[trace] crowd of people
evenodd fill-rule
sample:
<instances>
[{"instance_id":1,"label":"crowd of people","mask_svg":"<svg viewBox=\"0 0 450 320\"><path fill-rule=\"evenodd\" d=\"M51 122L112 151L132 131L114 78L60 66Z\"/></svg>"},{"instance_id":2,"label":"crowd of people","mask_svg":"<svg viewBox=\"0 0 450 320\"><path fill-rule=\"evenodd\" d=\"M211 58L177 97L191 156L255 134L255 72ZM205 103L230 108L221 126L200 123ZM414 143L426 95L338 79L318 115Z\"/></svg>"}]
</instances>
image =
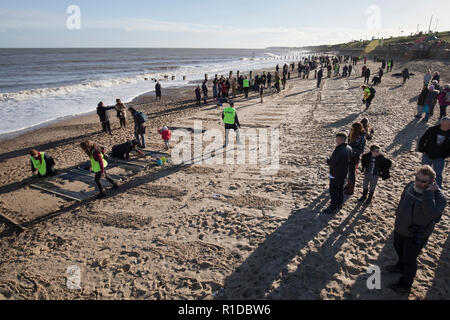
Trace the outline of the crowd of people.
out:
<instances>
[{"instance_id":1,"label":"crowd of people","mask_svg":"<svg viewBox=\"0 0 450 320\"><path fill-rule=\"evenodd\" d=\"M418 98L417 119L425 113L424 121L428 121L434 114L434 108L439 102L440 110L440 124L429 128L419 140L418 146L422 156L421 166L416 173L414 180L406 185L396 212L394 245L398 258L398 264L386 267L387 271L401 274L400 281L389 287L398 292L410 292L417 270L417 259L433 231L435 224L440 220L446 205L446 199L442 191L445 161L450 155L450 120L445 111L450 102L450 84L440 85L440 73L428 71L424 77L424 84ZM367 65L367 57L341 56L304 57L298 64L286 64L281 68L277 65L273 74L269 72L253 76L240 75L228 78L215 76L212 82L212 88L214 103L221 107L225 103L229 104L223 109L222 118L225 128L225 148L229 143L229 134L231 130L235 132L237 143L241 144L239 129L240 125L237 111L232 100L240 94L248 99L250 90L259 94L262 104L265 90L273 87L278 94L283 89L297 66L299 79L310 79L312 70L319 89L326 69L329 79L333 70L335 77L349 77L359 61L365 60L360 75L364 78L363 91L363 103L368 111L377 91L372 87L381 83L384 71L391 72L394 65L394 60L375 60L383 63L370 83L371 70ZM330 182L329 190L331 199L330 206L322 212L326 214L335 215L343 208L345 195L354 196L358 171L363 175L362 196L356 201L368 207L374 200L376 189L380 178L384 181L390 179L390 170L393 163L383 152L382 148L376 143L369 144L375 139L375 131L367 117L352 124L348 134L342 131L335 136L336 146L331 156L327 160ZM126 161L133 150L143 154L139 149L147 147L145 140L147 116L133 107L128 108L117 98L115 106L106 106L100 101L97 110L103 132L112 135L109 112L115 109L121 128L127 128L127 110L131 113L134 123L134 139L112 147L112 156ZM100 181L102 177L111 183L113 189L118 188L118 184L107 176L106 169L108 165L106 149L90 141L84 141L79 145L89 158L99 192L98 197L105 197L105 191ZM55 160L48 155L34 149L30 151L32 171L43 177L55 174ZM208 93L208 80L195 87L196 107L200 108L202 101L206 105L210 99ZM171 131L165 126L158 130L165 144L165 150L169 150ZM161 86L158 81L155 88L157 100L161 101ZM409 77L409 72L406 68L401 71L404 83ZM341 64L345 63L341 74Z\"/></svg>"}]
</instances>

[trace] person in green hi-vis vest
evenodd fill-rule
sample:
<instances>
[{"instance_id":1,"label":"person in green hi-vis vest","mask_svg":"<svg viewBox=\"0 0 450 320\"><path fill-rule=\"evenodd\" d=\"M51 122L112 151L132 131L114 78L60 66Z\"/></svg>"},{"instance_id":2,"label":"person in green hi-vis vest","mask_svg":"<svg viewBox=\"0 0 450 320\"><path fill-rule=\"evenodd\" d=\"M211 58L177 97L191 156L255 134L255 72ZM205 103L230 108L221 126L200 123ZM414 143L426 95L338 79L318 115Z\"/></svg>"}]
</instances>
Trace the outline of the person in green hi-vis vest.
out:
<instances>
[{"instance_id":1,"label":"person in green hi-vis vest","mask_svg":"<svg viewBox=\"0 0 450 320\"><path fill-rule=\"evenodd\" d=\"M245 94L245 98L248 98L248 96L250 84L250 83L246 76L243 81L243 86Z\"/></svg>"},{"instance_id":2,"label":"person in green hi-vis vest","mask_svg":"<svg viewBox=\"0 0 450 320\"><path fill-rule=\"evenodd\" d=\"M107 176L106 172L106 168L108 164L105 158L103 150L91 141L88 140L81 143L80 146L85 152L89 156L91 164L91 169L95 174L95 181L98 187L100 192L96 198L101 198L105 196L105 192L103 187L100 182L101 177L104 177L112 185L112 189L117 189L118 187L117 183L112 179Z\"/></svg>"},{"instance_id":3,"label":"person in green hi-vis vest","mask_svg":"<svg viewBox=\"0 0 450 320\"><path fill-rule=\"evenodd\" d=\"M240 143L241 145L239 128L241 127L238 118L237 112L235 108L234 109L234 104L233 102L229 102L230 106L225 108L222 114L222 118L225 125L225 142L224 147L227 147L229 140L229 132L230 130L234 130L236 134L237 142L240 146Z\"/></svg>"},{"instance_id":4,"label":"person in green hi-vis vest","mask_svg":"<svg viewBox=\"0 0 450 320\"><path fill-rule=\"evenodd\" d=\"M33 148L30 152L30 156L31 168L33 175L33 177L37 169L38 173L39 178L40 177L53 176L56 174L56 170L54 168L55 162L53 158L43 152L40 152L34 149Z\"/></svg>"}]
</instances>

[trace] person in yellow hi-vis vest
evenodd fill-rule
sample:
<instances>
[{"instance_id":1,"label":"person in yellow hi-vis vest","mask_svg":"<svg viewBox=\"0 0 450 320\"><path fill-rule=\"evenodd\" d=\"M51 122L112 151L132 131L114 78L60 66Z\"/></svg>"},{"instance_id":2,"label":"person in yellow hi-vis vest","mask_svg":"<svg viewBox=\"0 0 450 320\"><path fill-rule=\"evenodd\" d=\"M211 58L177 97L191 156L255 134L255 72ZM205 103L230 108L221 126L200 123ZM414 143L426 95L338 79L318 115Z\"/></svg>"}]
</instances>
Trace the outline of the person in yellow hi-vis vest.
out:
<instances>
[{"instance_id":1,"label":"person in yellow hi-vis vest","mask_svg":"<svg viewBox=\"0 0 450 320\"><path fill-rule=\"evenodd\" d=\"M113 189L117 189L118 187L117 183L112 179L107 176L106 172L106 168L108 164L105 158L103 150L91 141L87 141L83 142L79 145L85 152L89 156L91 164L91 169L95 174L95 181L98 187L100 192L96 198L101 198L105 196L105 193L103 187L100 182L100 179L103 177L111 183Z\"/></svg>"},{"instance_id":2,"label":"person in yellow hi-vis vest","mask_svg":"<svg viewBox=\"0 0 450 320\"><path fill-rule=\"evenodd\" d=\"M222 114L222 118L225 125L225 142L224 147L227 147L229 140L229 132L230 130L234 130L236 134L237 142L237 143L241 145L239 128L241 127L238 118L237 112L235 108L234 109L234 104L233 102L229 102L230 106L225 108Z\"/></svg>"},{"instance_id":3,"label":"person in yellow hi-vis vest","mask_svg":"<svg viewBox=\"0 0 450 320\"><path fill-rule=\"evenodd\" d=\"M53 176L56 174L56 170L54 169L55 163L54 159L50 156L44 153L45 152L40 152L34 149L30 150L30 155L31 169L34 177L36 171L38 171L37 175L40 177Z\"/></svg>"}]
</instances>

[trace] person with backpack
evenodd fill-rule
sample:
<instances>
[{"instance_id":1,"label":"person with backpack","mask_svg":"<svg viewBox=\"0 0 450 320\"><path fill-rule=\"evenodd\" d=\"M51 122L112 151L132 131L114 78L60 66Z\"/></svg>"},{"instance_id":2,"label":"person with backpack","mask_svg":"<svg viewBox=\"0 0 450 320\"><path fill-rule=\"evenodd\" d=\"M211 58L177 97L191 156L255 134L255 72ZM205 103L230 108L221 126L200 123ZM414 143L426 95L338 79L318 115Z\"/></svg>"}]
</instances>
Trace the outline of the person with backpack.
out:
<instances>
[{"instance_id":1,"label":"person with backpack","mask_svg":"<svg viewBox=\"0 0 450 320\"><path fill-rule=\"evenodd\" d=\"M415 176L415 180L407 184L402 194L396 213L394 233L394 247L399 261L393 265L386 266L385 270L390 273L401 274L400 279L387 287L399 294L405 294L409 293L413 284L418 269L417 259L421 252L428 242L429 238L432 234L436 225L440 220L445 209L447 201L445 196L436 183L436 173L430 166L426 165L419 168Z\"/></svg>"},{"instance_id":2,"label":"person with backpack","mask_svg":"<svg viewBox=\"0 0 450 320\"><path fill-rule=\"evenodd\" d=\"M132 106L129 109L133 117L135 126L134 128L134 132L136 140L138 141L139 147L144 148L146 148L145 141L146 125L147 117L143 112L135 110Z\"/></svg>"},{"instance_id":3,"label":"person with backpack","mask_svg":"<svg viewBox=\"0 0 450 320\"><path fill-rule=\"evenodd\" d=\"M371 204L379 178L386 180L390 178L390 173L389 171L392 165L391 161L383 156L380 151L381 149L378 145L372 145L369 153L363 155L361 162L362 166L361 171L364 175L363 188L363 193L362 197L357 202L363 202L367 205Z\"/></svg>"},{"instance_id":4,"label":"person with backpack","mask_svg":"<svg viewBox=\"0 0 450 320\"><path fill-rule=\"evenodd\" d=\"M95 174L95 181L97 185L100 192L97 196L97 198L102 198L105 196L105 192L100 180L102 177L106 179L112 185L112 189L118 189L118 184L114 180L108 177L106 172L106 168L108 164L105 158L106 158L104 148L98 146L90 140L85 141L80 143L81 149L87 154L90 160L91 164L91 169Z\"/></svg>"},{"instance_id":5,"label":"person with backpack","mask_svg":"<svg viewBox=\"0 0 450 320\"><path fill-rule=\"evenodd\" d=\"M450 105L450 84L446 84L439 94L438 97L438 99L440 107L440 119L441 119L447 116L446 112L447 106Z\"/></svg>"},{"instance_id":6,"label":"person with backpack","mask_svg":"<svg viewBox=\"0 0 450 320\"><path fill-rule=\"evenodd\" d=\"M368 86L363 85L361 88L363 89L363 102L366 106L366 111L368 110L375 96L376 92L376 91L371 85L370 87Z\"/></svg>"}]
</instances>

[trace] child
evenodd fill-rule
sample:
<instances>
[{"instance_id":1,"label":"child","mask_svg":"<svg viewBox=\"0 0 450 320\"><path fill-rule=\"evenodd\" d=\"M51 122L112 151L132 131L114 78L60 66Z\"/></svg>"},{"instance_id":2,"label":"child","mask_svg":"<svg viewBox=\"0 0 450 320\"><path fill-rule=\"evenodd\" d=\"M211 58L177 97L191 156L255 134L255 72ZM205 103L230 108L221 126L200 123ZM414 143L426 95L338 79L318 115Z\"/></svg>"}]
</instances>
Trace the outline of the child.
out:
<instances>
[{"instance_id":1,"label":"child","mask_svg":"<svg viewBox=\"0 0 450 320\"><path fill-rule=\"evenodd\" d=\"M390 173L389 171L392 164L390 160L384 157L380 152L380 147L374 144L370 149L371 152L363 155L362 160L362 171L365 175L363 185L363 193L362 197L357 202L363 202L367 199L366 203L364 204L369 205L372 201L377 184L378 180L380 177L384 180L390 179ZM369 191L369 184L370 186L370 194ZM367 198L368 193L369 197Z\"/></svg>"},{"instance_id":2,"label":"child","mask_svg":"<svg viewBox=\"0 0 450 320\"><path fill-rule=\"evenodd\" d=\"M165 146L165 150L169 150L169 142L171 138L171 131L167 128L169 127L164 126L161 130L158 130L158 133L162 135L162 139L164 140Z\"/></svg>"}]
</instances>

